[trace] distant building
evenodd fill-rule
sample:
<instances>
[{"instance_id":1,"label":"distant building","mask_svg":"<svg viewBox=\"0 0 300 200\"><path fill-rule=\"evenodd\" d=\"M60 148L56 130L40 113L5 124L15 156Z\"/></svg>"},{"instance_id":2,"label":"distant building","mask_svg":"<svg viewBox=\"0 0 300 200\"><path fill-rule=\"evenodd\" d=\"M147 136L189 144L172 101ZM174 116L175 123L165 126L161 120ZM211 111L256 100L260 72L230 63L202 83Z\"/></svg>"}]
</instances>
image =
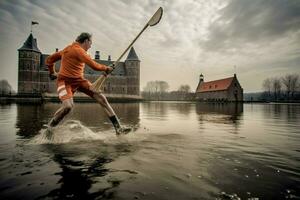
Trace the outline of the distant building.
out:
<instances>
[{"instance_id":1,"label":"distant building","mask_svg":"<svg viewBox=\"0 0 300 200\"><path fill-rule=\"evenodd\" d=\"M223 79L206 82L204 82L204 77L201 73L199 83L196 90L196 99L202 101L225 101L236 102L243 101L243 89L240 84L235 73L233 77L231 77Z\"/></svg>"},{"instance_id":2,"label":"distant building","mask_svg":"<svg viewBox=\"0 0 300 200\"><path fill-rule=\"evenodd\" d=\"M56 96L56 81L51 81L49 78L49 73L44 61L50 55L42 54L37 45L37 40L30 34L22 47L18 49L19 54L18 71L18 95L31 95L42 94L45 96ZM106 80L103 86L103 92L109 96L119 98L136 99L140 99L140 61L133 47L132 47L125 61L126 62L119 62L116 68ZM86 65L84 73L84 77L92 82L94 82L103 72L95 71ZM107 60L101 60L99 51L96 51L94 60L99 63L107 65L112 64L110 55ZM56 71L59 71L60 63L56 63Z\"/></svg>"}]
</instances>

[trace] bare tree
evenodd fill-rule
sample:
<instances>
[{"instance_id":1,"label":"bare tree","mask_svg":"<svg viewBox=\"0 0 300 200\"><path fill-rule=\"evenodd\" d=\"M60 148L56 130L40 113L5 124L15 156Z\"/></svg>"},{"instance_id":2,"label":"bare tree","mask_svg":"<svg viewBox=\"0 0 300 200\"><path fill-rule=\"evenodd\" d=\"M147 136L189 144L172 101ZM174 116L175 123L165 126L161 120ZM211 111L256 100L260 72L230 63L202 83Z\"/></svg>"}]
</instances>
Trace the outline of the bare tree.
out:
<instances>
[{"instance_id":1,"label":"bare tree","mask_svg":"<svg viewBox=\"0 0 300 200\"><path fill-rule=\"evenodd\" d=\"M290 96L293 100L294 95L297 90L299 83L299 75L297 74L289 74L287 75L282 78L282 82L285 87L285 88L287 99L288 101L290 98Z\"/></svg>"},{"instance_id":2,"label":"bare tree","mask_svg":"<svg viewBox=\"0 0 300 200\"><path fill-rule=\"evenodd\" d=\"M278 100L280 96L281 90L281 82L279 78L273 78L272 81L272 88L275 100Z\"/></svg>"},{"instance_id":3,"label":"bare tree","mask_svg":"<svg viewBox=\"0 0 300 200\"><path fill-rule=\"evenodd\" d=\"M271 80L272 79L268 78L264 80L263 84L263 88L265 95L266 93L267 99L270 99L271 95L271 91L272 87Z\"/></svg>"},{"instance_id":4,"label":"bare tree","mask_svg":"<svg viewBox=\"0 0 300 200\"><path fill-rule=\"evenodd\" d=\"M178 90L179 92L188 93L189 93L191 89L189 85L181 85Z\"/></svg>"},{"instance_id":5,"label":"bare tree","mask_svg":"<svg viewBox=\"0 0 300 200\"><path fill-rule=\"evenodd\" d=\"M169 88L169 84L167 82L163 81L149 81L151 82L147 82L147 84L144 88L144 92L157 93L162 93L167 92Z\"/></svg>"},{"instance_id":6,"label":"bare tree","mask_svg":"<svg viewBox=\"0 0 300 200\"><path fill-rule=\"evenodd\" d=\"M151 82L147 82L147 84L144 88L144 90L143 88L144 92L152 93L157 92L157 87L155 82L153 81L149 81Z\"/></svg>"},{"instance_id":7,"label":"bare tree","mask_svg":"<svg viewBox=\"0 0 300 200\"><path fill-rule=\"evenodd\" d=\"M282 77L282 82L285 88L285 90L287 99L288 101L290 96L291 90L291 86L292 76L294 75L290 74L287 74L289 75L284 75L286 76Z\"/></svg>"},{"instance_id":8,"label":"bare tree","mask_svg":"<svg viewBox=\"0 0 300 200\"><path fill-rule=\"evenodd\" d=\"M167 92L169 88L169 84L167 82L163 81L157 81L157 85L159 86L159 92L163 93Z\"/></svg>"},{"instance_id":9,"label":"bare tree","mask_svg":"<svg viewBox=\"0 0 300 200\"><path fill-rule=\"evenodd\" d=\"M0 80L0 94L3 95L11 94L12 92L12 88L10 84L9 84L7 80Z\"/></svg>"},{"instance_id":10,"label":"bare tree","mask_svg":"<svg viewBox=\"0 0 300 200\"><path fill-rule=\"evenodd\" d=\"M299 94L300 84L300 79L299 74L288 74L279 78L268 78L264 80L262 87L264 91L263 95L269 99L279 100L284 96L284 100L289 100L293 99L293 100L297 99L300 93ZM282 91L284 92L284 95L281 95Z\"/></svg>"},{"instance_id":11,"label":"bare tree","mask_svg":"<svg viewBox=\"0 0 300 200\"><path fill-rule=\"evenodd\" d=\"M167 82L163 81L149 81L151 82L147 82L146 86L145 86L143 91L146 96L147 94L147 98L150 99L159 99L161 98L163 94L167 92L169 88L169 84Z\"/></svg>"},{"instance_id":12,"label":"bare tree","mask_svg":"<svg viewBox=\"0 0 300 200\"><path fill-rule=\"evenodd\" d=\"M294 94L296 93L298 88L299 88L300 83L298 82L300 81L299 76L298 74L294 74L292 77L291 84L291 95L292 99L294 98Z\"/></svg>"}]
</instances>

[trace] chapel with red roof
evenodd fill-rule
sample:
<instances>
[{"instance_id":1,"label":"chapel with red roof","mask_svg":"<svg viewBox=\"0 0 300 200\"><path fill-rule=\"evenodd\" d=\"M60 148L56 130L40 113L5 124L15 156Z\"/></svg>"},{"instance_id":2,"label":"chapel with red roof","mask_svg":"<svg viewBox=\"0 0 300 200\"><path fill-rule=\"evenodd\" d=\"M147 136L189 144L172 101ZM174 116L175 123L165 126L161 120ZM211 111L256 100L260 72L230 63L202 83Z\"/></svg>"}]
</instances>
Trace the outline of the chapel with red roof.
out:
<instances>
[{"instance_id":1,"label":"chapel with red roof","mask_svg":"<svg viewBox=\"0 0 300 200\"><path fill-rule=\"evenodd\" d=\"M216 80L205 82L204 81L204 77L201 73L199 83L196 90L196 99L200 101L217 101L226 102L242 102L243 100L243 89L240 84L235 73L233 77L232 77Z\"/></svg>"}]
</instances>

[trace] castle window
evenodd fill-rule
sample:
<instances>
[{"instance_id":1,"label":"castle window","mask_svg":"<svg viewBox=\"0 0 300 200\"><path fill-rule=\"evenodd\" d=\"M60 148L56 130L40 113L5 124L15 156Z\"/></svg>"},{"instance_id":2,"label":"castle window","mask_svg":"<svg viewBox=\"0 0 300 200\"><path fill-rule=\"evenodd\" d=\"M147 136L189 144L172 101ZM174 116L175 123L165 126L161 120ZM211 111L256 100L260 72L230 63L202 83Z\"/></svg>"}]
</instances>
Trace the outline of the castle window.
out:
<instances>
[{"instance_id":1,"label":"castle window","mask_svg":"<svg viewBox=\"0 0 300 200\"><path fill-rule=\"evenodd\" d=\"M217 88L217 85L215 85L215 88Z\"/></svg>"},{"instance_id":2,"label":"castle window","mask_svg":"<svg viewBox=\"0 0 300 200\"><path fill-rule=\"evenodd\" d=\"M237 83L234 83L234 86L237 87Z\"/></svg>"},{"instance_id":3,"label":"castle window","mask_svg":"<svg viewBox=\"0 0 300 200\"><path fill-rule=\"evenodd\" d=\"M209 89L211 89L211 85L210 84Z\"/></svg>"}]
</instances>

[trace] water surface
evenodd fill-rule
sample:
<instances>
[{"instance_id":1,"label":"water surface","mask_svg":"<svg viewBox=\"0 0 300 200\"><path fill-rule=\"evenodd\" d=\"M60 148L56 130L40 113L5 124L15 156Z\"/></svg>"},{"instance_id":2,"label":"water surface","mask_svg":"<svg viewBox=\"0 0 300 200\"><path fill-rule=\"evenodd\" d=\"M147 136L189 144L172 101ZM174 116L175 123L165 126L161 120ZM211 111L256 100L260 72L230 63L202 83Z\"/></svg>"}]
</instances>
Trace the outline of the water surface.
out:
<instances>
[{"instance_id":1,"label":"water surface","mask_svg":"<svg viewBox=\"0 0 300 200\"><path fill-rule=\"evenodd\" d=\"M140 103L112 104L124 125L135 127L135 131L125 136L116 136L110 123L99 106L91 103L77 103L73 112L54 132L54 140L47 141L42 138L44 127L60 104L49 103L40 105L0 105L0 199L7 199L256 199L300 199L300 104L205 104L185 102L150 102Z\"/></svg>"}]
</instances>

